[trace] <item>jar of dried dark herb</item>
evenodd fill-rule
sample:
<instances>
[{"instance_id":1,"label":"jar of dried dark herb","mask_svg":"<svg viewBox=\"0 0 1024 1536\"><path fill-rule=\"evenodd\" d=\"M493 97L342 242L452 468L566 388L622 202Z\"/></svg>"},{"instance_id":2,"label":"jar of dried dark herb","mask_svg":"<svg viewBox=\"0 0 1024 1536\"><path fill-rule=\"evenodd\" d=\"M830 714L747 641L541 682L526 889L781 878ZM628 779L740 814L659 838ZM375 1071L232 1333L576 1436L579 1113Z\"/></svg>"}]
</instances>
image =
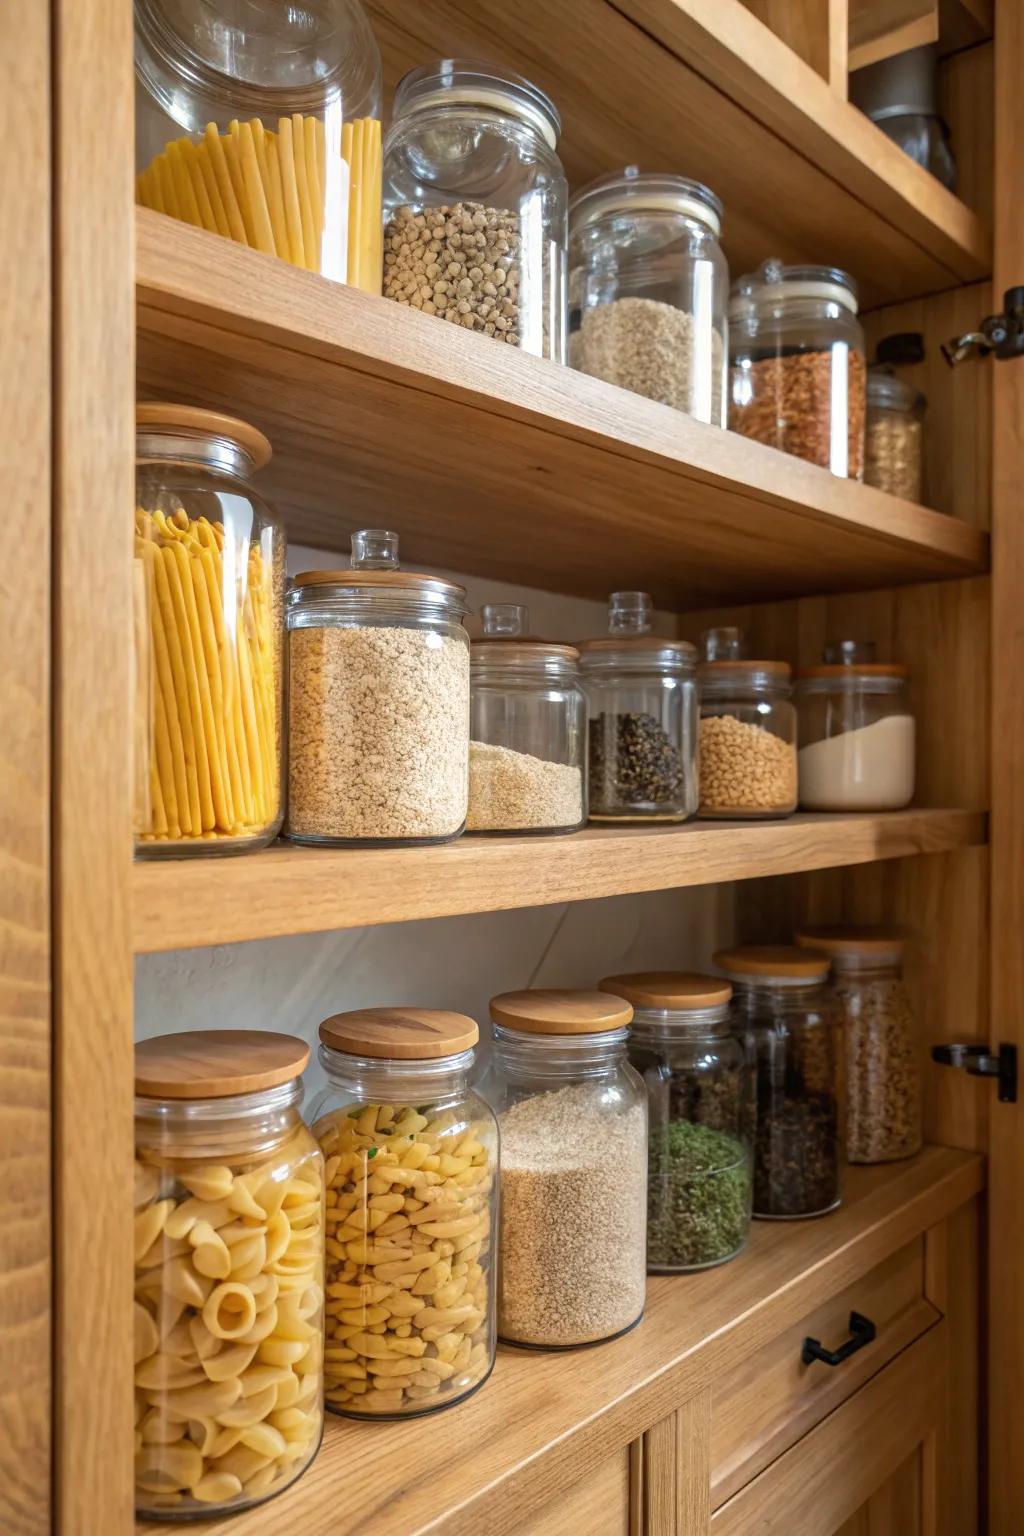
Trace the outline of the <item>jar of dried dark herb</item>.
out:
<instances>
[{"instance_id":1,"label":"jar of dried dark herb","mask_svg":"<svg viewBox=\"0 0 1024 1536\"><path fill-rule=\"evenodd\" d=\"M749 1032L756 1063L757 1123L755 1143L753 1208L755 1217L784 1219L821 1215L841 1204L839 1103L841 1015L828 985L829 958L793 946L738 947L721 951L713 957L733 985L737 1022Z\"/></svg>"}]
</instances>

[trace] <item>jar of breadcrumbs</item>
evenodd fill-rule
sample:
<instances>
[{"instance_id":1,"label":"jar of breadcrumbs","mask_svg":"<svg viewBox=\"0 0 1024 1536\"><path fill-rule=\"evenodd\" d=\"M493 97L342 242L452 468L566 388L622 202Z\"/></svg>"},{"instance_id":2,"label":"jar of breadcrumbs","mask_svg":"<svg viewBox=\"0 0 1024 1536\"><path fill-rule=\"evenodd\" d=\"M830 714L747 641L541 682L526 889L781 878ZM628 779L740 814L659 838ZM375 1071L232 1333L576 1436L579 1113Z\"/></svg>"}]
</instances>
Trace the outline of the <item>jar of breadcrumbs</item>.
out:
<instances>
[{"instance_id":1,"label":"jar of breadcrumbs","mask_svg":"<svg viewBox=\"0 0 1024 1536\"><path fill-rule=\"evenodd\" d=\"M797 715L791 699L791 668L781 661L726 659L704 662L699 669L700 707L699 759L700 817L729 819L770 818L790 815L797 806Z\"/></svg>"}]
</instances>

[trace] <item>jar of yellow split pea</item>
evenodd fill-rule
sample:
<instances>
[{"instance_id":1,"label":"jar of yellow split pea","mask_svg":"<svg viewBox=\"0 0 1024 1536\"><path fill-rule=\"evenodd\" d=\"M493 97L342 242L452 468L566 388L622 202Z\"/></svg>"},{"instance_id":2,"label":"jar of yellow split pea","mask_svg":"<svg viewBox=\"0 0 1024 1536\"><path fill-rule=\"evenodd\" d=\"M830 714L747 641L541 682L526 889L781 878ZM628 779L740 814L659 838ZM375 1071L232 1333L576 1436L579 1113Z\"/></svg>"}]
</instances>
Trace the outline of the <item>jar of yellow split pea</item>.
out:
<instances>
[{"instance_id":1,"label":"jar of yellow split pea","mask_svg":"<svg viewBox=\"0 0 1024 1536\"><path fill-rule=\"evenodd\" d=\"M263 1501L295 1481L316 1455L323 1430L324 1159L300 1115L301 1076L310 1055L306 1043L283 1034L240 1030L178 1033L139 1043L135 1056L134 1279L135 1483L137 1512L148 1518L177 1520L238 1512Z\"/></svg>"},{"instance_id":2,"label":"jar of yellow split pea","mask_svg":"<svg viewBox=\"0 0 1024 1536\"><path fill-rule=\"evenodd\" d=\"M464 1399L486 1381L495 1359L494 1241L498 1136L493 1112L469 1085L479 1031L473 1020L458 1014L428 1009L375 1008L332 1016L320 1025L320 1057L329 1085L313 1106L314 1130L326 1159L327 1233L325 1379L326 1406L339 1414L366 1419L395 1419L428 1413Z\"/></svg>"}]
</instances>

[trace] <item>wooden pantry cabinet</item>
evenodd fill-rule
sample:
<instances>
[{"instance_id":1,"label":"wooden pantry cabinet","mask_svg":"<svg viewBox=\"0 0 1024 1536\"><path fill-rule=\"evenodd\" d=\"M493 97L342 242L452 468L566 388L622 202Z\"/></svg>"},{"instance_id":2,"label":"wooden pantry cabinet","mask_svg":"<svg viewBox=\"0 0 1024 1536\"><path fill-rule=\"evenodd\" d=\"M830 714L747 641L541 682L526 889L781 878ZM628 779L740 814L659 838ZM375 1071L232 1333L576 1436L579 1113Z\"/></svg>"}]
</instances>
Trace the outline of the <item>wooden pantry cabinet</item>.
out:
<instances>
[{"instance_id":1,"label":"wooden pantry cabinet","mask_svg":"<svg viewBox=\"0 0 1024 1536\"><path fill-rule=\"evenodd\" d=\"M487 342L133 206L132 0L43 0L0 11L0 114L8 147L1 181L3 454L0 877L0 1528L6 1536L128 1536L132 1529L130 1216L133 956L145 952L693 885L752 938L780 938L802 919L896 920L913 931L920 1045L1024 1046L1024 523L1024 361L977 358L947 370L938 344L977 326L1024 276L1023 12L1015 0L941 5L942 91L962 174L956 197L917 168L846 102L845 47L885 49L907 18L879 0L846 8L723 0L369 1L390 87L408 65L445 54L496 57L547 87L565 116L562 149L572 183L631 162L701 176L722 196L733 272L766 256L836 262L861 279L869 338L916 328L928 341L918 380L929 397L926 508L884 496L585 377ZM859 633L909 663L921 733L919 797L911 812L646 831L595 829L562 841L466 840L450 847L350 853L278 847L244 859L132 866L130 817L133 411L137 389L247 416L276 447L269 481L294 541L337 549L385 504L408 557L567 593L603 596L610 585L646 587L690 635L717 613L740 619L771 654L807 663L835 631ZM197 1529L233 1536L469 1536L481 1529L538 1536L1014 1536L1024 1525L1024 1103L1000 1101L993 1080L934 1065L926 1074L926 1149L912 1162L851 1170L843 1208L819 1222L756 1224L749 1252L719 1271L653 1279L641 1327L603 1347L563 1356L501 1350L492 1381L459 1409L409 1425L328 1424L320 1457L277 1502ZM802 1362L807 1338L834 1352L849 1338L861 1346L834 1365Z\"/></svg>"}]
</instances>

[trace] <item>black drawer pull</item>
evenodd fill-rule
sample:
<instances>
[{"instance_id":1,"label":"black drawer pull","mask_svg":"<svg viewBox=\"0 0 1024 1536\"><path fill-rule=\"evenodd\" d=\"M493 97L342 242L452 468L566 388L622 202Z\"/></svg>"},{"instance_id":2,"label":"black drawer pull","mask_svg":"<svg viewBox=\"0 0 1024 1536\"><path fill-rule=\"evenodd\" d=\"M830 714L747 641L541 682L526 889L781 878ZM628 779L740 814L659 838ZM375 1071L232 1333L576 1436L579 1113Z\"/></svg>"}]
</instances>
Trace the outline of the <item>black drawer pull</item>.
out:
<instances>
[{"instance_id":1,"label":"black drawer pull","mask_svg":"<svg viewBox=\"0 0 1024 1536\"><path fill-rule=\"evenodd\" d=\"M801 1357L803 1364L808 1365L818 1360L832 1367L842 1364L856 1352L875 1340L877 1333L876 1325L868 1318L856 1312L850 1312L849 1327L851 1338L836 1350L826 1349L818 1339L808 1337L804 1340Z\"/></svg>"}]
</instances>

